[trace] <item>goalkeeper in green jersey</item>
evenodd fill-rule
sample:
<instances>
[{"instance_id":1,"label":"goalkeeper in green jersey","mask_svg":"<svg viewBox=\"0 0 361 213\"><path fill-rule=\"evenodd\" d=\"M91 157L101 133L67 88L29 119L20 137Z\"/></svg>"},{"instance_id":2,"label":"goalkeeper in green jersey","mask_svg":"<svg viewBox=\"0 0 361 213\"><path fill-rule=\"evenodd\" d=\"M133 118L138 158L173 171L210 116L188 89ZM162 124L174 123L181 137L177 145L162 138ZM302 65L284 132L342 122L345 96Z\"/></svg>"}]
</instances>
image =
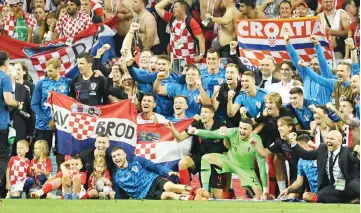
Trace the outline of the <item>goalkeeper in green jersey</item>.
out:
<instances>
[{"instance_id":1,"label":"goalkeeper in green jersey","mask_svg":"<svg viewBox=\"0 0 361 213\"><path fill-rule=\"evenodd\" d=\"M255 199L267 199L268 197L267 177L265 159L258 154L250 143L256 140L258 144L262 144L261 138L257 134L253 134L252 119L246 118L241 120L238 128L230 128L228 129L224 127L214 131L202 130L191 127L188 129L188 133L207 139L227 139L226 147L230 150L225 154L220 154L216 153L206 154L202 157L201 164L201 179L208 179L207 174L202 172L204 169L209 171L212 164L220 168L216 172L221 173L231 172L236 174L239 178L242 187L251 187L255 193ZM262 185L261 186L254 170L254 159L257 158L257 159ZM263 188L263 196L262 193L262 186Z\"/></svg>"}]
</instances>

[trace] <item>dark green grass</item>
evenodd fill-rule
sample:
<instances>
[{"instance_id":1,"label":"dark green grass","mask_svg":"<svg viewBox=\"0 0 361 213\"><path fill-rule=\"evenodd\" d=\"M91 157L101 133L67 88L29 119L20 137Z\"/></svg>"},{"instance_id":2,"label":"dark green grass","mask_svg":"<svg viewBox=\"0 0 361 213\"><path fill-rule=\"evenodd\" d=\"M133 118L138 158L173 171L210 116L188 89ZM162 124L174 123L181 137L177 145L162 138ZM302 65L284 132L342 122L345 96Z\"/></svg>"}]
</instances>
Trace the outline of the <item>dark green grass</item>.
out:
<instances>
[{"instance_id":1,"label":"dark green grass","mask_svg":"<svg viewBox=\"0 0 361 213\"><path fill-rule=\"evenodd\" d=\"M320 204L267 202L240 202L232 201L228 202L220 201L150 201L140 201L130 200L114 201L108 200L104 201L94 200L75 201L53 200L2 200L0 207L0 213L80 213L127 213L125 212L138 213L154 212L161 213L188 213L192 212L201 213L274 213L298 213L302 212L313 213L353 213L360 212L360 205L342 204L343 205L335 204Z\"/></svg>"}]
</instances>

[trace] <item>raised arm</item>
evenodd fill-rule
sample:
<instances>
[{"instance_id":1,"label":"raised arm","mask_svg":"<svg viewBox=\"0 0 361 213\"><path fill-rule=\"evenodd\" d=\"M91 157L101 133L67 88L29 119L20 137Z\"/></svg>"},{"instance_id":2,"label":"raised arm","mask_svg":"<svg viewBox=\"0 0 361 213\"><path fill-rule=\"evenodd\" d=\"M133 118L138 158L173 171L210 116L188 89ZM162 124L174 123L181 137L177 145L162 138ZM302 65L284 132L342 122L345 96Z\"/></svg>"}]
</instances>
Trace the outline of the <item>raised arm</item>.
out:
<instances>
[{"instance_id":1,"label":"raised arm","mask_svg":"<svg viewBox=\"0 0 361 213\"><path fill-rule=\"evenodd\" d=\"M238 42L236 41L231 41L230 44L230 57L233 63L237 65L240 72L242 75L245 71L249 70L246 65L243 64L237 53L237 51L236 49L238 45Z\"/></svg>"},{"instance_id":2,"label":"raised arm","mask_svg":"<svg viewBox=\"0 0 361 213\"><path fill-rule=\"evenodd\" d=\"M231 90L229 90L228 93L228 97L227 110L227 114L229 117L233 117L237 112L240 109L240 105L236 103L233 103L233 98L235 95L235 91ZM237 100L239 97L236 98L236 99Z\"/></svg>"},{"instance_id":3,"label":"raised arm","mask_svg":"<svg viewBox=\"0 0 361 213\"><path fill-rule=\"evenodd\" d=\"M319 75L313 71L300 60L298 64L302 67L303 67L305 74L311 78L312 80L316 82L322 86L323 86L331 90L332 92L334 89L334 88L336 81L335 79L328 79Z\"/></svg>"},{"instance_id":4,"label":"raised arm","mask_svg":"<svg viewBox=\"0 0 361 213\"><path fill-rule=\"evenodd\" d=\"M286 48L288 53L290 57L292 62L296 68L296 69L300 76L303 81L305 77L304 69L302 69L298 64L298 60L299 62L300 58L297 52L294 48L290 41L290 36L289 34L285 34L284 37L284 39L286 43Z\"/></svg>"},{"instance_id":5,"label":"raised arm","mask_svg":"<svg viewBox=\"0 0 361 213\"><path fill-rule=\"evenodd\" d=\"M155 9L158 15L163 19L164 19L165 8L173 1L171 0L163 0L161 1L155 5Z\"/></svg>"},{"instance_id":6,"label":"raised arm","mask_svg":"<svg viewBox=\"0 0 361 213\"><path fill-rule=\"evenodd\" d=\"M320 44L317 37L314 35L313 34L310 38L313 43L314 43L316 51L317 57L319 64L322 78L323 77L332 79L333 77L333 75L330 66L329 66L327 61L325 57L323 49Z\"/></svg>"},{"instance_id":7,"label":"raised arm","mask_svg":"<svg viewBox=\"0 0 361 213\"><path fill-rule=\"evenodd\" d=\"M334 112L345 124L355 127L359 127L360 125L360 119L359 121L356 117L355 119L350 118L350 116L345 115L340 112L340 111L336 109L332 103L327 103L326 106L328 109L329 110Z\"/></svg>"},{"instance_id":8,"label":"raised arm","mask_svg":"<svg viewBox=\"0 0 361 213\"><path fill-rule=\"evenodd\" d=\"M226 10L226 13L222 16L224 17L214 17L209 13L205 14L205 19L211 19L212 22L222 25L226 25L230 23L231 21L232 23L233 17L233 11L231 10Z\"/></svg>"},{"instance_id":9,"label":"raised arm","mask_svg":"<svg viewBox=\"0 0 361 213\"><path fill-rule=\"evenodd\" d=\"M190 135L188 135L186 131L184 131L181 133L175 128L172 122L168 122L165 126L170 129L170 130L172 134L178 143L179 142L180 142L190 137Z\"/></svg>"},{"instance_id":10,"label":"raised arm","mask_svg":"<svg viewBox=\"0 0 361 213\"><path fill-rule=\"evenodd\" d=\"M346 45L351 51L351 55L352 65L351 63L352 69L352 75L356 75L360 73L360 65L358 60L357 51L355 47L355 46L354 42L352 38L349 38L345 40Z\"/></svg>"},{"instance_id":11,"label":"raised arm","mask_svg":"<svg viewBox=\"0 0 361 213\"><path fill-rule=\"evenodd\" d=\"M167 77L163 74L165 73L158 73L157 76L157 78L154 83L153 88L153 92L160 95L166 96L168 95L167 88L166 86L162 86L161 84L162 80L163 80Z\"/></svg>"}]
</instances>

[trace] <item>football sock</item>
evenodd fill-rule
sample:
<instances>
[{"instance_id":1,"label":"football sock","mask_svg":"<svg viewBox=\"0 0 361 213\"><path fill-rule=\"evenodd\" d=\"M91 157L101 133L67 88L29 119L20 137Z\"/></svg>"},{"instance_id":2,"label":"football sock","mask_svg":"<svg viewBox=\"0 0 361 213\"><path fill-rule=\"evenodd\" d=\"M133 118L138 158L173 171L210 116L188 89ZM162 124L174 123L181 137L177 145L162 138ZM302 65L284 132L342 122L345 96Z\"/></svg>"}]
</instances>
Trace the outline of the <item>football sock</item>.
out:
<instances>
[{"instance_id":1,"label":"football sock","mask_svg":"<svg viewBox=\"0 0 361 213\"><path fill-rule=\"evenodd\" d=\"M277 181L277 182L280 192L283 192L286 188L286 182L284 181Z\"/></svg>"},{"instance_id":2,"label":"football sock","mask_svg":"<svg viewBox=\"0 0 361 213\"><path fill-rule=\"evenodd\" d=\"M179 170L180 179L180 183L186 185L190 185L190 179L188 169L184 169L186 170Z\"/></svg>"},{"instance_id":3,"label":"football sock","mask_svg":"<svg viewBox=\"0 0 361 213\"><path fill-rule=\"evenodd\" d=\"M211 164L206 161L202 158L201 163L201 171L200 180L203 188L209 191L209 181L211 173Z\"/></svg>"}]
</instances>

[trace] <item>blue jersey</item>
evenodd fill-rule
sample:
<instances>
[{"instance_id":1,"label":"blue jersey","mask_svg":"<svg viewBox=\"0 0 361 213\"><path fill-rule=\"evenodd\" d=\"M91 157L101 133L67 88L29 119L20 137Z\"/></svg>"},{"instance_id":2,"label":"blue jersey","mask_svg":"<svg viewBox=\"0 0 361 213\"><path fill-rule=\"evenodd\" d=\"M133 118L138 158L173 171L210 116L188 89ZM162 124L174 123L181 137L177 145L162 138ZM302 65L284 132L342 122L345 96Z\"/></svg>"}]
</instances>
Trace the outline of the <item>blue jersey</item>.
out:
<instances>
[{"instance_id":1,"label":"blue jersey","mask_svg":"<svg viewBox=\"0 0 361 213\"><path fill-rule=\"evenodd\" d=\"M153 93L153 87L151 85L147 84L138 84L138 89L145 94L149 93Z\"/></svg>"},{"instance_id":2,"label":"blue jersey","mask_svg":"<svg viewBox=\"0 0 361 213\"><path fill-rule=\"evenodd\" d=\"M166 119L173 123L179 122L185 119L188 119L188 117L181 119L175 118L174 114L173 116L166 117Z\"/></svg>"},{"instance_id":3,"label":"blue jersey","mask_svg":"<svg viewBox=\"0 0 361 213\"><path fill-rule=\"evenodd\" d=\"M64 95L68 95L71 80L64 77L62 77L57 81L55 81L48 78L41 80L36 84L32 98L32 102L31 105L36 117L35 127L38 129L43 130L50 130L48 123L51 119L51 109L47 106L44 104L47 102L48 94L50 91L54 91L60 93Z\"/></svg>"},{"instance_id":4,"label":"blue jersey","mask_svg":"<svg viewBox=\"0 0 361 213\"><path fill-rule=\"evenodd\" d=\"M183 95L187 97L188 99L188 107L186 110L186 116L190 118L197 114L200 114L202 104L197 102L197 99L200 95L200 91L197 89L192 90L188 89L187 84L172 84L167 86L166 85L167 93L168 97L173 98L174 98L178 95ZM210 93L208 90L207 93L210 97Z\"/></svg>"},{"instance_id":5,"label":"blue jersey","mask_svg":"<svg viewBox=\"0 0 361 213\"><path fill-rule=\"evenodd\" d=\"M152 87L157 77L157 73L151 73L147 71L132 67L129 71L130 74L132 78L140 84L147 84L151 86ZM164 115L165 116L172 116L173 114L173 99L170 98L165 96L155 95L156 103L155 111L160 114ZM182 82L184 82L184 76L171 72L168 78L164 79L161 84L163 85L161 86L166 86L172 84Z\"/></svg>"},{"instance_id":6,"label":"blue jersey","mask_svg":"<svg viewBox=\"0 0 361 213\"><path fill-rule=\"evenodd\" d=\"M226 78L225 76L226 70L222 68L219 69L218 73L214 74L209 74L207 70L207 68L200 70L201 74L202 85L204 89L210 91L211 95L213 95L214 87L214 86L219 85L220 85L225 82L226 82Z\"/></svg>"},{"instance_id":7,"label":"blue jersey","mask_svg":"<svg viewBox=\"0 0 361 213\"><path fill-rule=\"evenodd\" d=\"M9 92L12 93L13 91L12 83L8 75L4 72L0 70L0 114L1 119L0 120L0 130L3 130L8 129L10 122L10 118L9 114L8 107L4 99L3 93L5 92Z\"/></svg>"},{"instance_id":8,"label":"blue jersey","mask_svg":"<svg viewBox=\"0 0 361 213\"><path fill-rule=\"evenodd\" d=\"M297 171L297 175L300 176L306 176L312 193L316 193L318 188L318 176L317 165L316 160L308 160L300 159L298 162Z\"/></svg>"},{"instance_id":9,"label":"blue jersey","mask_svg":"<svg viewBox=\"0 0 361 213\"><path fill-rule=\"evenodd\" d=\"M254 97L250 97L247 93L243 92L242 92L236 97L235 102L235 103L240 105L242 108L242 106L246 108L248 112L247 114L252 118L257 116L258 114L259 113L263 111L265 106L264 105L264 98L267 94L264 89L258 88L257 89L256 96Z\"/></svg>"},{"instance_id":10,"label":"blue jersey","mask_svg":"<svg viewBox=\"0 0 361 213\"><path fill-rule=\"evenodd\" d=\"M125 168L116 168L114 171L113 180L114 184L124 190L131 198L136 199L144 199L146 196L155 178L161 175L162 176L168 177L168 173L172 171L166 167L161 166L157 165L146 159L141 157L136 157L130 162L128 162L128 166Z\"/></svg>"},{"instance_id":11,"label":"blue jersey","mask_svg":"<svg viewBox=\"0 0 361 213\"><path fill-rule=\"evenodd\" d=\"M294 109L290 103L288 106L294 113L297 117L299 121L304 128L309 130L310 128L310 122L314 120L313 117L313 113L309 108L310 105L316 105L318 104L314 101L304 99L304 103L302 108L300 109Z\"/></svg>"}]
</instances>

